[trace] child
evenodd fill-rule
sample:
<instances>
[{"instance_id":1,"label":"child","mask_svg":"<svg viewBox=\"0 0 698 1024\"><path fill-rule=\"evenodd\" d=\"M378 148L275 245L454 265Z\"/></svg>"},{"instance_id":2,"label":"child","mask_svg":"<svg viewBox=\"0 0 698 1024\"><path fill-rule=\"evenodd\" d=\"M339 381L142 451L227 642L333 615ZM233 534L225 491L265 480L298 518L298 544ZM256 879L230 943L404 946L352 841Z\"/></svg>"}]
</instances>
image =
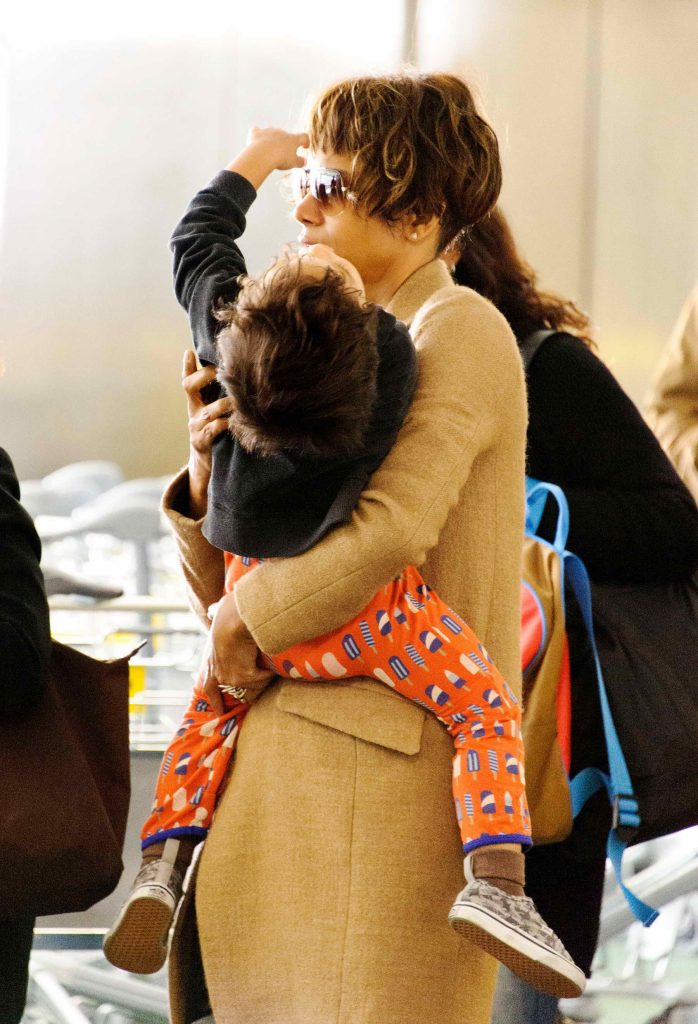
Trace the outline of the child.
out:
<instances>
[{"instance_id":1,"label":"child","mask_svg":"<svg viewBox=\"0 0 698 1024\"><path fill-rule=\"evenodd\" d=\"M293 555L313 545L333 526L348 519L363 487L393 444L416 384L416 354L406 329L382 309L366 304L362 281L354 267L325 246L311 246L304 255L281 257L262 277L231 286L232 272L225 280L221 264L244 274L244 264L232 237L241 234L250 187L245 179L227 170L194 199L173 237L178 288L189 310L200 357L218 356L219 378L231 399L230 432L214 447L214 467L204 532L212 543L226 551L226 593L263 558ZM448 916L453 926L535 985L557 995L579 995L585 979L523 893L523 858L520 847L531 843L524 787L519 705L470 627L431 590L414 567L409 567L350 622L337 631L265 660L274 672L285 677L315 680L370 675L437 715L454 739L453 789L465 857L466 886ZM195 844L205 837L240 726L248 709L243 692L225 693L225 714L215 715L199 682L179 731L164 757L152 813L142 832L144 863L133 890L104 944L111 963L144 974L164 964L167 936ZM230 301L212 317L208 311L223 295ZM216 320L224 323L213 352ZM301 185L315 187L302 172Z\"/></svg>"}]
</instances>

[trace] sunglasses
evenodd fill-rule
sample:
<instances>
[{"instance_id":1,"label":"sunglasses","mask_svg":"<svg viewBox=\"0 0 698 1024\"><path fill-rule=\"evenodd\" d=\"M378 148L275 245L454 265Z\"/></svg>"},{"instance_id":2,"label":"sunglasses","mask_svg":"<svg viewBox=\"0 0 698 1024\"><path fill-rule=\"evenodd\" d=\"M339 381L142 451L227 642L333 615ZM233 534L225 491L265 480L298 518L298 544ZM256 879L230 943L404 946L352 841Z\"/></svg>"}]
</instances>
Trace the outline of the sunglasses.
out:
<instances>
[{"instance_id":1,"label":"sunglasses","mask_svg":"<svg viewBox=\"0 0 698 1024\"><path fill-rule=\"evenodd\" d=\"M332 213L340 211L351 196L350 190L344 183L342 172L336 169L323 167L305 167L293 169L291 178L294 201L301 202L309 193L315 198L325 212Z\"/></svg>"}]
</instances>

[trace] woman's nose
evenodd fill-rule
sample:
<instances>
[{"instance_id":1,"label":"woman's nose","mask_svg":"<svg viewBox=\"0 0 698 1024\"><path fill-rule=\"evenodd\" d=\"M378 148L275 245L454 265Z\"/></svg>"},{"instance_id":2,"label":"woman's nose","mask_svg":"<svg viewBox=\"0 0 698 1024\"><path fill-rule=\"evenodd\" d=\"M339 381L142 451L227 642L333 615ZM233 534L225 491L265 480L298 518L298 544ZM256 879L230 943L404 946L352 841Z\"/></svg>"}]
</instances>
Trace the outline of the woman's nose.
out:
<instances>
[{"instance_id":1,"label":"woman's nose","mask_svg":"<svg viewBox=\"0 0 698 1024\"><path fill-rule=\"evenodd\" d=\"M294 218L300 223L304 225L315 225L322 222L322 211L319 203L309 192L305 197L298 202L294 210Z\"/></svg>"}]
</instances>

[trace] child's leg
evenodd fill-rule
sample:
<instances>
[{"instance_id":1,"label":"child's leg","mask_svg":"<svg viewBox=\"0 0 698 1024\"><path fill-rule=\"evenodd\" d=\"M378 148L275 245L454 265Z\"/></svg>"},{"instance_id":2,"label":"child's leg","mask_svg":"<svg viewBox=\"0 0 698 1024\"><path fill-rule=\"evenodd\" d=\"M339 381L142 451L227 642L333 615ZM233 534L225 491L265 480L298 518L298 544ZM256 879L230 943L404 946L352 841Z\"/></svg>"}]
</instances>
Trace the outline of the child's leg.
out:
<instances>
[{"instance_id":1,"label":"child's leg","mask_svg":"<svg viewBox=\"0 0 698 1024\"><path fill-rule=\"evenodd\" d=\"M431 591L415 568L409 567L390 585L382 589L363 612L337 632L296 647L268 661L283 676L311 679L371 675L435 714L454 739L453 790L465 857L466 884L448 915L454 929L490 953L531 984L558 997L580 995L586 979L524 893L524 860L520 847L530 844L530 824L525 794L519 703L473 631Z\"/></svg>"},{"instance_id":2,"label":"child's leg","mask_svg":"<svg viewBox=\"0 0 698 1024\"><path fill-rule=\"evenodd\" d=\"M219 790L227 770L238 732L249 706L224 695L225 713L219 717L212 713L201 684L197 683L180 728L165 752L158 776L153 810L142 831L143 862L130 893L104 942L105 957L116 966L135 973L154 973L165 964L169 931L182 892L184 877L196 846L207 834Z\"/></svg>"},{"instance_id":3,"label":"child's leg","mask_svg":"<svg viewBox=\"0 0 698 1024\"><path fill-rule=\"evenodd\" d=\"M219 717L212 712L201 683L197 683L179 729L168 746L160 766L152 811L141 832L142 850L170 838L190 838L200 842L207 833L221 784L225 776L238 733L249 706L224 694L225 713Z\"/></svg>"},{"instance_id":4,"label":"child's leg","mask_svg":"<svg viewBox=\"0 0 698 1024\"><path fill-rule=\"evenodd\" d=\"M454 739L453 790L464 852L485 845L507 843L530 845L530 824L525 796L519 703L471 628L429 588L415 568L409 566L397 579L382 589L360 615L336 632L308 642L269 659L274 669L282 676L310 679L371 675L433 713L444 725Z\"/></svg>"}]
</instances>

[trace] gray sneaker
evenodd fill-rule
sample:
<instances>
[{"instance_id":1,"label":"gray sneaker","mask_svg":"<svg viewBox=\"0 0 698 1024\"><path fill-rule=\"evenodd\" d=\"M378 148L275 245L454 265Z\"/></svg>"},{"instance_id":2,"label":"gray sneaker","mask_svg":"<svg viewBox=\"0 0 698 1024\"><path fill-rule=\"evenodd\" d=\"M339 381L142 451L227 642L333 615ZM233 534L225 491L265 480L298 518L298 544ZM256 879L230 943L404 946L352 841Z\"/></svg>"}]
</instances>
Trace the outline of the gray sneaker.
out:
<instances>
[{"instance_id":1,"label":"gray sneaker","mask_svg":"<svg viewBox=\"0 0 698 1024\"><path fill-rule=\"evenodd\" d=\"M105 937L103 949L106 959L115 966L132 973L143 974L155 973L163 967L166 961L168 936L183 889L183 875L170 861L163 858L145 863L138 873L131 891L114 924Z\"/></svg>"},{"instance_id":2,"label":"gray sneaker","mask_svg":"<svg viewBox=\"0 0 698 1024\"><path fill-rule=\"evenodd\" d=\"M576 965L557 936L544 922L530 897L511 895L484 879L476 879L471 876L466 885L457 898L448 916L449 922L457 932L494 957L533 988L559 998L573 998L582 994L586 984L585 975ZM466 880L470 873L466 858Z\"/></svg>"}]
</instances>

